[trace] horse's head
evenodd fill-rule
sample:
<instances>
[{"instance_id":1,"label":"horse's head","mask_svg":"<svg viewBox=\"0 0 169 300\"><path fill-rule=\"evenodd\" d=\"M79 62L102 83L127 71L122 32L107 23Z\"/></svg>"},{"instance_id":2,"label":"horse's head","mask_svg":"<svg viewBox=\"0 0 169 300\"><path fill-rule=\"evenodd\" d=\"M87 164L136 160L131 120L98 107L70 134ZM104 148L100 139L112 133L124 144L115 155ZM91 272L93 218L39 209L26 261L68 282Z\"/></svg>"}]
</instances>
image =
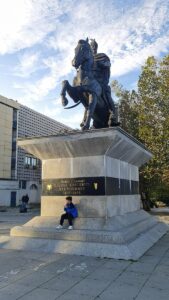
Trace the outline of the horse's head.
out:
<instances>
[{"instance_id":1,"label":"horse's head","mask_svg":"<svg viewBox=\"0 0 169 300\"><path fill-rule=\"evenodd\" d=\"M85 61L89 60L93 56L92 53L91 48L88 42L88 38L85 40L79 40L79 41L75 49L75 55L73 60L72 61L72 66L76 68L77 70L81 64L82 65Z\"/></svg>"}]
</instances>

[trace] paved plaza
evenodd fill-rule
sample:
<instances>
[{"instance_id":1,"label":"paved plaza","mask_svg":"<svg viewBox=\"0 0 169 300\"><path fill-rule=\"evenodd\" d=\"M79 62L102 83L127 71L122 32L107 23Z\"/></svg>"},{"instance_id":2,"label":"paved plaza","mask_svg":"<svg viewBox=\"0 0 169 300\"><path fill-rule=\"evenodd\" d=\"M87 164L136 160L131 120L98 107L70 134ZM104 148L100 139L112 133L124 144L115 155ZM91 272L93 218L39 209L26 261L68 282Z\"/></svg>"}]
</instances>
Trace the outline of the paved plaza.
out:
<instances>
[{"instance_id":1,"label":"paved plaza","mask_svg":"<svg viewBox=\"0 0 169 300\"><path fill-rule=\"evenodd\" d=\"M35 216L38 216L40 213L39 209L28 209L28 212L26 213L19 213L19 207L13 208L7 207L9 208L1 209L0 210L0 235L9 235L11 227L18 226L24 224L30 220Z\"/></svg>"},{"instance_id":2,"label":"paved plaza","mask_svg":"<svg viewBox=\"0 0 169 300\"><path fill-rule=\"evenodd\" d=\"M89 257L71 255L55 254L47 254L40 252L33 252L8 250L0 249L0 300L13 300L17 299L30 300L52 300L56 299L63 300L127 300L135 299L140 300L169 300L169 232L143 256L138 262L108 259L93 258ZM4 217L4 221L0 225L5 223L5 219L4 214L0 213L1 221ZM24 215L23 219L29 219L30 215ZM16 212L12 218L18 223L14 216L18 216Z\"/></svg>"}]
</instances>

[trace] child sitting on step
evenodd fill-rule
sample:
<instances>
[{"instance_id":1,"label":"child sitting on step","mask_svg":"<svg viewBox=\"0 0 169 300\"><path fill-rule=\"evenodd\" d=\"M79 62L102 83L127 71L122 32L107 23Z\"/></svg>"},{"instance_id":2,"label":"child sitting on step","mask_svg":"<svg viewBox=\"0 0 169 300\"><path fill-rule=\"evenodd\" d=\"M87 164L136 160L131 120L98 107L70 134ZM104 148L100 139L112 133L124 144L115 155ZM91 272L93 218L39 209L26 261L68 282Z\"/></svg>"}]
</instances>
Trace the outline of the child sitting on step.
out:
<instances>
[{"instance_id":1,"label":"child sitting on step","mask_svg":"<svg viewBox=\"0 0 169 300\"><path fill-rule=\"evenodd\" d=\"M55 228L59 229L63 228L63 224L65 219L68 219L69 225L68 229L73 229L73 219L77 217L78 216L78 212L76 207L73 203L72 201L72 197L71 196L67 196L69 197L66 197L66 203L64 207L64 209L65 213L61 215L60 224Z\"/></svg>"}]
</instances>

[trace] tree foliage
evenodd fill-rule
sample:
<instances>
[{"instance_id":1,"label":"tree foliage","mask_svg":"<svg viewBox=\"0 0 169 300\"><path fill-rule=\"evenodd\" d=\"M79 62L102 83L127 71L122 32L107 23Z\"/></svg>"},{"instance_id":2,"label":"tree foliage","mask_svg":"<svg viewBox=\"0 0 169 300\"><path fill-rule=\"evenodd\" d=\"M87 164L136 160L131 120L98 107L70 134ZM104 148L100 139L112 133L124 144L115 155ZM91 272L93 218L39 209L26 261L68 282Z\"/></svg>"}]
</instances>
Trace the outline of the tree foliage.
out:
<instances>
[{"instance_id":1,"label":"tree foliage","mask_svg":"<svg viewBox=\"0 0 169 300\"><path fill-rule=\"evenodd\" d=\"M125 130L131 134L136 137L138 134L137 130L138 128L138 114L137 112L135 103L136 103L138 95L137 94L134 90L131 92L127 90L125 90L116 80L112 82L112 88L119 100L119 118L121 123L121 127Z\"/></svg>"},{"instance_id":2,"label":"tree foliage","mask_svg":"<svg viewBox=\"0 0 169 300\"><path fill-rule=\"evenodd\" d=\"M142 182L152 182L156 185L156 182L161 182L161 184L169 185L169 55L166 55L160 62L153 57L149 57L142 68L138 83L138 91L130 91L126 90L116 81L112 81L112 87L115 94L119 101L119 114L122 128L127 131L138 139L153 153L153 157L150 162L141 168L140 173Z\"/></svg>"},{"instance_id":3,"label":"tree foliage","mask_svg":"<svg viewBox=\"0 0 169 300\"><path fill-rule=\"evenodd\" d=\"M159 180L159 179L168 183L169 177L166 177L169 169L169 118L168 120L169 112L169 85L166 84L167 78L169 78L169 68L166 67L169 60L169 56L164 58L160 63L153 57L149 57L143 67L138 83L138 100L137 108L139 112L138 117L138 121L139 127L138 129L139 133L138 137L148 148L153 154L152 160L142 169L142 173L145 178L149 179L153 178Z\"/></svg>"}]
</instances>

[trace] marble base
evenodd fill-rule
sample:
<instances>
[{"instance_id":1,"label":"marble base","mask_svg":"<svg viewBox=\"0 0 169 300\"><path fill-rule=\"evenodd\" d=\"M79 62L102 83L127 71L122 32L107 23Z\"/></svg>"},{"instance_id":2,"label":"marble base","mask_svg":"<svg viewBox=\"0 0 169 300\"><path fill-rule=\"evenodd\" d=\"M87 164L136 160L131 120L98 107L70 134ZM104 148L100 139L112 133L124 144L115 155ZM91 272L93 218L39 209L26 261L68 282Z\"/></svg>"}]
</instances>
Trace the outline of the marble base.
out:
<instances>
[{"instance_id":1,"label":"marble base","mask_svg":"<svg viewBox=\"0 0 169 300\"><path fill-rule=\"evenodd\" d=\"M6 238L1 236L0 243L0 248L40 251L54 253L61 253L82 255L98 257L104 257L131 260L129 259L136 260L144 254L153 244L157 242L159 238L167 232L168 228L166 224L159 222L156 218L151 216L143 210L139 210L139 211L126 214L122 216L117 216L109 219L99 218L77 218L74 225L74 231L67 230L67 223L64 229L55 229L60 219L53 217L36 217L23 226L16 226L11 231L11 237L4 242Z\"/></svg>"},{"instance_id":2,"label":"marble base","mask_svg":"<svg viewBox=\"0 0 169 300\"><path fill-rule=\"evenodd\" d=\"M0 242L0 247L16 249L23 249L48 252L74 254L101 257L124 259L138 259L147 250L168 230L167 226L140 209L139 180L139 167L148 161L153 156L142 144L119 127L106 129L94 130L82 132L75 131L53 136L30 138L18 141L18 145L42 160L42 179L41 216L33 219L25 225L14 227L11 231L11 237L1 237ZM57 231L56 226L59 222L59 218L63 211L64 202L67 195L73 195L73 202L77 205L79 216L75 221L73 231L65 229Z\"/></svg>"},{"instance_id":3,"label":"marble base","mask_svg":"<svg viewBox=\"0 0 169 300\"><path fill-rule=\"evenodd\" d=\"M60 214L64 205L65 196L69 195L73 196L73 200L78 206L79 216L86 217L110 217L138 210L140 208L139 181L139 167L150 159L152 155L143 145L119 127L105 129L93 130L82 132L75 131L53 136L30 138L19 140L18 145L42 160L42 181L41 216L56 216Z\"/></svg>"},{"instance_id":4,"label":"marble base","mask_svg":"<svg viewBox=\"0 0 169 300\"><path fill-rule=\"evenodd\" d=\"M136 211L140 209L140 195L136 194L137 195L126 195L104 196L74 196L73 201L76 205L78 209L79 217L87 218L88 217L96 218L100 217L107 218L118 215L122 215L126 213ZM41 216L52 216L59 217L63 212L63 208L65 204L65 196L41 196Z\"/></svg>"}]
</instances>

